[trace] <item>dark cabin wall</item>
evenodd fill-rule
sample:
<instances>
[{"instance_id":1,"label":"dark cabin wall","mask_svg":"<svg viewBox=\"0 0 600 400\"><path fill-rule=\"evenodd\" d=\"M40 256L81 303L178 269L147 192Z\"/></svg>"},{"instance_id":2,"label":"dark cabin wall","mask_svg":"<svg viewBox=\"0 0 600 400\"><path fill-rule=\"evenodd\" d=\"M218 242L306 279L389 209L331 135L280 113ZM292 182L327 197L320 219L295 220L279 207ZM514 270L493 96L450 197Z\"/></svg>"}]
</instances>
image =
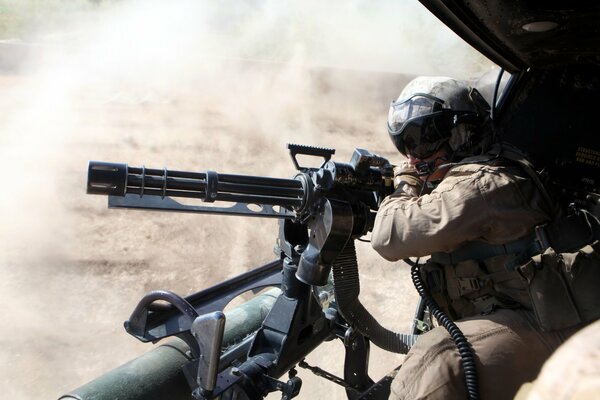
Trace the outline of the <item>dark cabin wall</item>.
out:
<instances>
[{"instance_id":1,"label":"dark cabin wall","mask_svg":"<svg viewBox=\"0 0 600 400\"><path fill-rule=\"evenodd\" d=\"M500 112L497 119L497 130L504 139L527 152L538 170L545 169L551 178L563 191L578 192L576 197L585 196L585 192L600 194L600 66L590 64L549 70L530 70L523 75L512 91L512 96L506 99L505 106Z\"/></svg>"}]
</instances>

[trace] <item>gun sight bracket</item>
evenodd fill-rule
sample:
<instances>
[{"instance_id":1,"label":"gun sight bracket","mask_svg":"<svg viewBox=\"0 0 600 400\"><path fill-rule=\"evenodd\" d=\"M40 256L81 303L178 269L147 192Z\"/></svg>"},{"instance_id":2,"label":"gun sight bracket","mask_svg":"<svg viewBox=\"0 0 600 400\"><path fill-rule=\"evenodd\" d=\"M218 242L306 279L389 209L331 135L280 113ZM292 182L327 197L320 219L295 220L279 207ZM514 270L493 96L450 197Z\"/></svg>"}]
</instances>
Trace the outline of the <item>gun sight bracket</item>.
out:
<instances>
[{"instance_id":1,"label":"gun sight bracket","mask_svg":"<svg viewBox=\"0 0 600 400\"><path fill-rule=\"evenodd\" d=\"M300 166L297 159L297 155L305 155L319 157L323 158L323 163L321 167L330 160L332 155L335 154L335 149L327 148L323 148L312 146L303 145L288 143L287 148L289 149L291 158L296 169L302 172L306 172L314 168Z\"/></svg>"}]
</instances>

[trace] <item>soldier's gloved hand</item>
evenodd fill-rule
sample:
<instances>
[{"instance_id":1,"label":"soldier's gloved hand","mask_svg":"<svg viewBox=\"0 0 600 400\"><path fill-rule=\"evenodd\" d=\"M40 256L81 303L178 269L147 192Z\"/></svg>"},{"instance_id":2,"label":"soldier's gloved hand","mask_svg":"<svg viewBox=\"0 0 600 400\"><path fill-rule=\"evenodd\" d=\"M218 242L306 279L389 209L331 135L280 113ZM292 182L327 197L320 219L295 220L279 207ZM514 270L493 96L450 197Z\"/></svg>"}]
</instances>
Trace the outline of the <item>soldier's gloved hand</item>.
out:
<instances>
[{"instance_id":1,"label":"soldier's gloved hand","mask_svg":"<svg viewBox=\"0 0 600 400\"><path fill-rule=\"evenodd\" d=\"M419 177L416 169L407 162L405 161L394 167L394 187L397 192L401 192L411 196L419 196L422 190L423 182Z\"/></svg>"}]
</instances>

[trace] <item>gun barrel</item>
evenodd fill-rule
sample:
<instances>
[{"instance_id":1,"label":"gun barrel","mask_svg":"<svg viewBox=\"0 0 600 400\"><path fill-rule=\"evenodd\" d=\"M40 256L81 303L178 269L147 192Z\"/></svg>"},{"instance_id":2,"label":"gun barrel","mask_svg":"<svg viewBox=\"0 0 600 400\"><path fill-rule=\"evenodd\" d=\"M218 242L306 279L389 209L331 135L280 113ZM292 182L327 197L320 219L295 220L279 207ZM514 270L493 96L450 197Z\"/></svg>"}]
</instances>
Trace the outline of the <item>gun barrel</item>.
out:
<instances>
[{"instance_id":1,"label":"gun barrel","mask_svg":"<svg viewBox=\"0 0 600 400\"><path fill-rule=\"evenodd\" d=\"M89 165L88 172L87 194L95 194L124 196L128 194L149 195L153 196L197 198L206 201L220 201L277 205L287 207L299 207L304 203L305 191L301 181L294 179L289 179L228 174L219 174L213 171L199 172L180 171L163 169L153 169L142 167L131 167L126 164L99 162L92 161Z\"/></svg>"}]
</instances>

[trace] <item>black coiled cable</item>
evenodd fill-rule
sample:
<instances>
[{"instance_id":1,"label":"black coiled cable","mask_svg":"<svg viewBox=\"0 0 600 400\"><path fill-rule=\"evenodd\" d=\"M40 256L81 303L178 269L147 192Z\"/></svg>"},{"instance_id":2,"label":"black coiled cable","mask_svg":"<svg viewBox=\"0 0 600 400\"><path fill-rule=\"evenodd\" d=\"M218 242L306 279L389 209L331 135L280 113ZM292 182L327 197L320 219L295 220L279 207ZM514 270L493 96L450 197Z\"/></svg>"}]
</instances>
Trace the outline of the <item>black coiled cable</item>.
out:
<instances>
[{"instance_id":1,"label":"black coiled cable","mask_svg":"<svg viewBox=\"0 0 600 400\"><path fill-rule=\"evenodd\" d=\"M450 318L440 309L438 304L428 292L421 279L420 266L417 262L413 262L410 260L405 260L411 267L411 276L414 286L421 297L432 314L443 327L447 330L458 349L464 373L468 397L469 400L478 400L479 398L477 373L474 355L471 346L462 332Z\"/></svg>"}]
</instances>

